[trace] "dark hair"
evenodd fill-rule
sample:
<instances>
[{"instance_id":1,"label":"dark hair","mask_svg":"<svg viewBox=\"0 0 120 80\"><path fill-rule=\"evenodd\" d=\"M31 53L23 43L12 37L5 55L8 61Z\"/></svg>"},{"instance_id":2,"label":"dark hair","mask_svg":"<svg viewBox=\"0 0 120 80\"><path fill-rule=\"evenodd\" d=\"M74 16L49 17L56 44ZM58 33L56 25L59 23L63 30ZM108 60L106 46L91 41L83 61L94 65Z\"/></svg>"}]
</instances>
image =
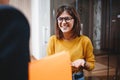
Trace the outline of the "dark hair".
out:
<instances>
[{"instance_id":1,"label":"dark hair","mask_svg":"<svg viewBox=\"0 0 120 80\"><path fill-rule=\"evenodd\" d=\"M59 27L58 26L57 18L65 11L69 13L69 15L71 15L74 20L74 25L73 26L72 33L71 37L76 38L74 37L80 36L81 25L80 24L80 18L77 12L73 6L67 5L63 5L61 6L57 9L56 18L56 35L58 39L62 39L63 38L63 34Z\"/></svg>"}]
</instances>

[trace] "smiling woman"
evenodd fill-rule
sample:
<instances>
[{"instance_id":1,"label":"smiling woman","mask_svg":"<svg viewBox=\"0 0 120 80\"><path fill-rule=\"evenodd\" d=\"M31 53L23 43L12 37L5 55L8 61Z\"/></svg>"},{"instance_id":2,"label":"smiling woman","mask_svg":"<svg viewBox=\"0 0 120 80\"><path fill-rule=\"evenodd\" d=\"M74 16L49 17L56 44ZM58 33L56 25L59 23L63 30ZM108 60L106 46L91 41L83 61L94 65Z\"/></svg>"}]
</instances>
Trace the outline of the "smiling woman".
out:
<instances>
[{"instance_id":1,"label":"smiling woman","mask_svg":"<svg viewBox=\"0 0 120 80\"><path fill-rule=\"evenodd\" d=\"M84 76L83 69L85 69L89 71L93 70L95 65L93 64L95 64L95 60L93 52L93 47L91 41L88 37L84 35L80 35L81 28L80 23L80 18L77 12L74 7L73 7L69 5L64 5L60 6L57 10L56 21L56 34L50 37L47 48L47 54L50 55L51 55L64 51L70 52L69 53L71 61L72 73L73 73L72 76L72 80L84 80Z\"/></svg>"}]
</instances>

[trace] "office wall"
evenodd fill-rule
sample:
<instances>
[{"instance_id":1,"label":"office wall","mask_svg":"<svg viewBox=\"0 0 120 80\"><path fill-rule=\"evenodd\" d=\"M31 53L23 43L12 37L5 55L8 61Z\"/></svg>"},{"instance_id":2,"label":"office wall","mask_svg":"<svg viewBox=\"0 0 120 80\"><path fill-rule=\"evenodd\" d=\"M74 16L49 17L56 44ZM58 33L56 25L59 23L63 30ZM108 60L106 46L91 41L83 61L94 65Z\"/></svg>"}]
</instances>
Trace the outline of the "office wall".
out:
<instances>
[{"instance_id":1,"label":"office wall","mask_svg":"<svg viewBox=\"0 0 120 80\"><path fill-rule=\"evenodd\" d=\"M46 45L49 38L50 32L50 0L10 0L10 3L9 4L15 7L21 11L23 12L28 20L30 25L30 30L31 34L30 39L30 52L31 56L32 56L37 59L39 59L45 56L46 56Z\"/></svg>"}]
</instances>

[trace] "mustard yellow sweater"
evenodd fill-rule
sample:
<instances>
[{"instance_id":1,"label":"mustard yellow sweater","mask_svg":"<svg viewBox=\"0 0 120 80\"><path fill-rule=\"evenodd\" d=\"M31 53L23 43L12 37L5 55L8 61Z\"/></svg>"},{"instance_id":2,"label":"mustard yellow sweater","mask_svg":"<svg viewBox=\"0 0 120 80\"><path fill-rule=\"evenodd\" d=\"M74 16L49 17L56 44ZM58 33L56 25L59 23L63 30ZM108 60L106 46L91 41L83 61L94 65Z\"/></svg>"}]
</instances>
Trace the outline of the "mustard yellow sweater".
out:
<instances>
[{"instance_id":1,"label":"mustard yellow sweater","mask_svg":"<svg viewBox=\"0 0 120 80\"><path fill-rule=\"evenodd\" d=\"M85 59L90 65L89 69L87 70L92 70L94 68L95 58L93 52L93 48L92 44L90 40L87 36L83 35L81 35L81 36L69 41L62 40L58 40L55 35L54 35L50 37L47 47L47 54L50 55L63 51L68 51L70 55L71 59L71 61L73 61L77 59Z\"/></svg>"}]
</instances>

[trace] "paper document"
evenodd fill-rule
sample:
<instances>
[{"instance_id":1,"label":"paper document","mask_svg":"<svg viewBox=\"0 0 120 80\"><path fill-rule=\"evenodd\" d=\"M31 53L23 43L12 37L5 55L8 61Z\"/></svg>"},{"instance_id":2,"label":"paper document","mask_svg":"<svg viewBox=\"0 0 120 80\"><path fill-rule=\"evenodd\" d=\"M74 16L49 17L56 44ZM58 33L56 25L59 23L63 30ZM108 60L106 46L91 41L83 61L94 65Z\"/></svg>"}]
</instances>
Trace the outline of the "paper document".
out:
<instances>
[{"instance_id":1,"label":"paper document","mask_svg":"<svg viewBox=\"0 0 120 80\"><path fill-rule=\"evenodd\" d=\"M29 67L29 80L72 80L72 76L71 65L70 57L68 53L66 52L60 52L62 53L57 53L53 55L45 57L41 59L36 61L30 62Z\"/></svg>"}]
</instances>

